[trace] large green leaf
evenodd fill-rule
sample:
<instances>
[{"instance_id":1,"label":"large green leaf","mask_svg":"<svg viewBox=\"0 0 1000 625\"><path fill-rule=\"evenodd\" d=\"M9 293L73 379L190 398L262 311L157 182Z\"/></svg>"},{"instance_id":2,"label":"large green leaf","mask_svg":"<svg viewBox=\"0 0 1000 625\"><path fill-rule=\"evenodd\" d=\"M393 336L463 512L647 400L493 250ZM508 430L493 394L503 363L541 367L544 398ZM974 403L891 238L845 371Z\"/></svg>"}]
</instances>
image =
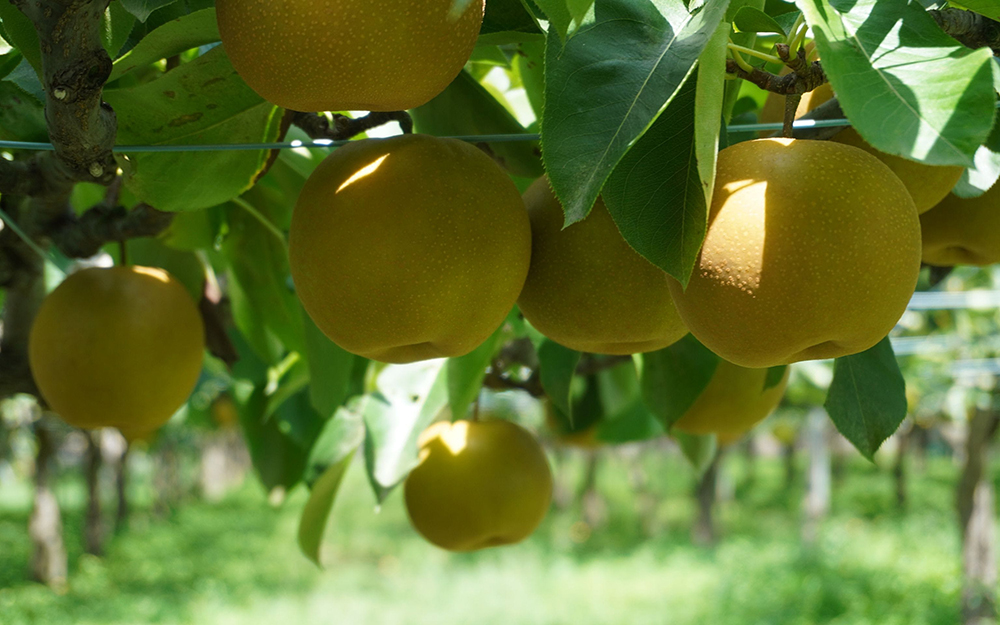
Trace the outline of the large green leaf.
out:
<instances>
[{"instance_id":1,"label":"large green leaf","mask_svg":"<svg viewBox=\"0 0 1000 625\"><path fill-rule=\"evenodd\" d=\"M539 36L543 34L535 18L521 0L491 0L486 3L484 19L480 33L480 41L486 36L503 33L511 33L530 34Z\"/></svg>"},{"instance_id":2,"label":"large green leaf","mask_svg":"<svg viewBox=\"0 0 1000 625\"><path fill-rule=\"evenodd\" d=\"M582 354L548 339L538 341L534 340L539 362L539 378L543 389L556 408L569 418L572 425L574 418L571 397L571 388L574 375Z\"/></svg>"},{"instance_id":3,"label":"large green leaf","mask_svg":"<svg viewBox=\"0 0 1000 625\"><path fill-rule=\"evenodd\" d=\"M1000 0L961 0L956 3L973 11L981 14L994 20L1000 20Z\"/></svg>"},{"instance_id":4,"label":"large green leaf","mask_svg":"<svg viewBox=\"0 0 1000 625\"><path fill-rule=\"evenodd\" d=\"M654 119L676 94L722 19L728 0L710 2L692 15L679 3L645 0L596 0L594 22L584 26L563 46L550 33L546 48L546 96L541 129L544 162L554 190L564 206L567 225L581 220L587 216L607 178L634 141L644 133Z\"/></svg>"},{"instance_id":5,"label":"large green leaf","mask_svg":"<svg viewBox=\"0 0 1000 625\"><path fill-rule=\"evenodd\" d=\"M169 145L251 143L274 141L278 136L281 114L278 108L265 101L248 87L236 73L221 48L217 48L147 83L128 88L105 90L104 97L115 108L119 123L117 140L119 144ZM119 159L125 174L125 185L140 199L164 211L198 210L232 199L250 187L265 163L268 152L264 150L236 151L137 153Z\"/></svg>"},{"instance_id":6,"label":"large green leaf","mask_svg":"<svg viewBox=\"0 0 1000 625\"><path fill-rule=\"evenodd\" d=\"M33 24L22 12L9 1L2 1L0 5L0 33L7 42L19 51L30 64L37 74L41 75L41 56L39 39Z\"/></svg>"},{"instance_id":7,"label":"large green leaf","mask_svg":"<svg viewBox=\"0 0 1000 625\"><path fill-rule=\"evenodd\" d=\"M303 310L302 314L304 330L305 349L311 382L309 387L310 397L314 408L323 416L331 416L348 397L356 356L344 350L331 341L315 324Z\"/></svg>"},{"instance_id":8,"label":"large green leaf","mask_svg":"<svg viewBox=\"0 0 1000 625\"><path fill-rule=\"evenodd\" d=\"M649 129L625 155L609 178L603 190L603 198L623 237L633 248L650 261L686 285L706 234L708 210L698 169L695 140L696 82L693 76Z\"/></svg>"},{"instance_id":9,"label":"large green leaf","mask_svg":"<svg viewBox=\"0 0 1000 625\"><path fill-rule=\"evenodd\" d=\"M222 250L229 263L230 293L235 323L262 359L270 365L277 364L286 350L306 353L301 306L289 285L289 272L286 246L269 218L267 205L253 206L242 200L239 204L230 204L227 208L228 235L222 244Z\"/></svg>"},{"instance_id":10,"label":"large green leaf","mask_svg":"<svg viewBox=\"0 0 1000 625\"><path fill-rule=\"evenodd\" d=\"M112 2L105 11L101 33L102 43L109 56L114 59L128 39L135 22L135 17L124 9L120 2Z\"/></svg>"},{"instance_id":11,"label":"large green leaf","mask_svg":"<svg viewBox=\"0 0 1000 625\"><path fill-rule=\"evenodd\" d=\"M318 566L322 566L320 558L320 549L328 520L343 478L353 458L353 454L348 454L335 463L328 467L313 486L308 500L301 514L298 531L298 544L304 555Z\"/></svg>"},{"instance_id":12,"label":"large green leaf","mask_svg":"<svg viewBox=\"0 0 1000 625\"><path fill-rule=\"evenodd\" d=\"M255 385L251 394L245 401L236 401L241 423L253 465L265 487L269 490L278 487L288 490L301 480L306 464L308 450L299 445L291 435L286 433L287 427L282 427L283 422L277 419L267 419L264 415L267 399L265 393L266 383L260 382Z\"/></svg>"},{"instance_id":13,"label":"large green leaf","mask_svg":"<svg viewBox=\"0 0 1000 625\"><path fill-rule=\"evenodd\" d=\"M0 140L44 142L48 140L48 135L43 106L35 97L29 94L12 82L4 80L0 82Z\"/></svg>"},{"instance_id":14,"label":"large green leaf","mask_svg":"<svg viewBox=\"0 0 1000 625\"><path fill-rule=\"evenodd\" d=\"M168 22L150 32L137 43L135 47L115 61L112 72L108 80L109 83L138 68L198 46L219 41L219 36L214 9L207 9L189 14Z\"/></svg>"},{"instance_id":15,"label":"large green leaf","mask_svg":"<svg viewBox=\"0 0 1000 625\"><path fill-rule=\"evenodd\" d=\"M417 132L438 136L496 134L523 134L525 130L509 111L466 71L462 71L444 91L426 104L410 111ZM486 145L498 163L514 175L535 178L543 174L540 150L537 141L490 142Z\"/></svg>"},{"instance_id":16,"label":"large green leaf","mask_svg":"<svg viewBox=\"0 0 1000 625\"><path fill-rule=\"evenodd\" d=\"M813 31L824 67L844 112L861 135L877 150L922 161L928 164L972 166L974 153L985 140L992 125L995 101L990 49L968 49L944 33L918 3L905 0L796 0Z\"/></svg>"},{"instance_id":17,"label":"large green leaf","mask_svg":"<svg viewBox=\"0 0 1000 625\"><path fill-rule=\"evenodd\" d=\"M678 342L664 349L643 354L643 362L641 379L643 396L647 406L662 422L665 428L670 428L694 403L711 379L718 364L718 357L707 349L691 335L687 335Z\"/></svg>"},{"instance_id":18,"label":"large green leaf","mask_svg":"<svg viewBox=\"0 0 1000 625\"><path fill-rule=\"evenodd\" d=\"M694 435L676 431L671 434L680 445L683 454L692 466L699 477L707 470L717 453L717 443L715 435Z\"/></svg>"},{"instance_id":19,"label":"large green leaf","mask_svg":"<svg viewBox=\"0 0 1000 625\"><path fill-rule=\"evenodd\" d=\"M366 396L361 407L366 429L365 448L365 459L370 483L379 502L384 501L393 488L400 483L417 463L417 440L422 431L428 426L448 403L447 378L443 360L438 359L403 365L386 365L376 379L377 392Z\"/></svg>"},{"instance_id":20,"label":"large green leaf","mask_svg":"<svg viewBox=\"0 0 1000 625\"><path fill-rule=\"evenodd\" d=\"M485 341L470 353L459 357L449 358L446 365L448 398L448 402L453 419L459 419L464 418L470 405L477 397L481 389L486 370L490 364L502 340L508 334L503 324Z\"/></svg>"},{"instance_id":21,"label":"large green leaf","mask_svg":"<svg viewBox=\"0 0 1000 625\"><path fill-rule=\"evenodd\" d=\"M967 198L980 196L992 187L1000 177L1000 123L995 123L985 143L977 149L974 159L974 167L966 169L962 177L953 190L954 194L960 197Z\"/></svg>"},{"instance_id":22,"label":"large green leaf","mask_svg":"<svg viewBox=\"0 0 1000 625\"><path fill-rule=\"evenodd\" d=\"M833 378L824 404L838 430L870 461L882 442L894 433L907 414L907 401L905 393L905 383L887 336L875 346L861 353L836 359Z\"/></svg>"}]
</instances>

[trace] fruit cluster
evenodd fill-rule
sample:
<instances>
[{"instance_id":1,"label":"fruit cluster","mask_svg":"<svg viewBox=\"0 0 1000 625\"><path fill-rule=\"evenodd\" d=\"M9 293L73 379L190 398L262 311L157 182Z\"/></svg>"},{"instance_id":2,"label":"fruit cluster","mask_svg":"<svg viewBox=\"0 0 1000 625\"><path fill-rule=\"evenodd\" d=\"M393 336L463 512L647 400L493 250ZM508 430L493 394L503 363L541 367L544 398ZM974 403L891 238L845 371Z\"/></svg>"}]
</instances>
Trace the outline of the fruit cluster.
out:
<instances>
[{"instance_id":1,"label":"fruit cluster","mask_svg":"<svg viewBox=\"0 0 1000 625\"><path fill-rule=\"evenodd\" d=\"M294 208L289 237L290 268L298 296L317 326L342 349L373 360L400 363L467 354L493 334L515 304L538 332L571 349L602 354L631 354L669 347L689 332L722 359L705 391L674 427L695 434L716 433L724 443L740 436L777 406L788 378L766 389L767 368L813 359L834 358L867 350L886 336L900 318L915 287L921 264L990 263L1000 260L1000 213L993 210L1000 188L975 201L945 197L962 171L923 165L878 153L850 129L828 142L765 138L734 145L720 152L706 239L687 285L683 285L629 247L600 198L584 221L564 229L562 207L544 176L522 195L494 161L469 143L421 135L357 141L333 152L309 177ZM422 105L442 91L468 61L483 18L484 2L473 0L458 17L448 14L453 0L418 0L378 12L365 2L288 3L280 24L273 19L272 0L217 0L218 27L232 64L250 86L272 102L296 110L398 110ZM38 387L50 406L74 426L117 426L129 437L143 437L161 425L190 393L200 370L204 331L196 307L178 283L160 270L136 267L80 270L47 298L32 329L29 358ZM406 503L414 525L428 540L447 549L468 550L519 541L531 533L544 516L551 496L551 475L542 448L527 431L503 420L435 424L421 437L421 462L405 484ZM329 64L304 62L297 51L306 47Z\"/></svg>"}]
</instances>

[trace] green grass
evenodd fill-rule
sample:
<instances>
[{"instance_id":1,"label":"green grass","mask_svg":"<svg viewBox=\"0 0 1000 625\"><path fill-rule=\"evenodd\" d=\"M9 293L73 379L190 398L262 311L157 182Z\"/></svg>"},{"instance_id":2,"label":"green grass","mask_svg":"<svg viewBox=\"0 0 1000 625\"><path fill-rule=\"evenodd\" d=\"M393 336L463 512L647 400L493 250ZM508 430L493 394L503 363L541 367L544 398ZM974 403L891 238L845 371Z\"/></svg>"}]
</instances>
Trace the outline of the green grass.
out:
<instances>
[{"instance_id":1,"label":"green grass","mask_svg":"<svg viewBox=\"0 0 1000 625\"><path fill-rule=\"evenodd\" d=\"M890 475L862 461L851 462L815 548L804 549L800 540L801 483L785 492L778 462L760 462L753 486L744 485L740 458L731 458L725 472L734 485L735 499L720 503L718 519L723 536L716 548L693 547L689 538L694 509L690 472L680 460L648 453L635 461L609 457L603 464L598 485L608 505L608 522L585 536L578 507L553 511L538 532L522 545L472 554L452 555L428 546L410 530L398 491L376 514L360 465L352 468L337 505L323 555L328 567L320 572L299 554L295 545L297 516L305 497L298 491L279 509L271 508L253 481L218 505L193 501L168 519L156 519L140 508L127 532L110 541L104 559L80 555L81 485L67 482L60 488L71 560L71 587L61 597L24 579L30 550L26 528L30 493L11 488L0 494L0 621L3 625L236 624L533 624L722 624L951 625L959 621L960 560L952 503L955 469L949 460L933 461L924 473L914 473L909 513L895 511ZM578 479L582 462L572 455L559 472L560 480ZM630 470L639 464L647 477L640 493L630 482Z\"/></svg>"}]
</instances>

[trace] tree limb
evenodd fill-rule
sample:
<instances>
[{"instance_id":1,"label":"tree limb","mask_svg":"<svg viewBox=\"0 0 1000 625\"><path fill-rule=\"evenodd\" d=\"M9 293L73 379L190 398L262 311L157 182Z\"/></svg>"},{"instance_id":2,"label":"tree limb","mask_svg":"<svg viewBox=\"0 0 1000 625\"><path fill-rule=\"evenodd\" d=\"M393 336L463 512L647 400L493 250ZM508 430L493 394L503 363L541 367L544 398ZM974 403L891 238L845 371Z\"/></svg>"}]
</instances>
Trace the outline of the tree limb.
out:
<instances>
[{"instance_id":1,"label":"tree limb","mask_svg":"<svg viewBox=\"0 0 1000 625\"><path fill-rule=\"evenodd\" d=\"M78 219L74 214L54 225L49 234L52 241L63 254L71 258L87 258L94 255L107 243L127 240L132 238L156 236L170 225L174 214L158 210L144 203L140 203L130 211L123 207L100 204L88 210Z\"/></svg>"},{"instance_id":2,"label":"tree limb","mask_svg":"<svg viewBox=\"0 0 1000 625\"><path fill-rule=\"evenodd\" d=\"M945 9L927 11L931 16L944 31L960 43L970 48L990 47L995 55L1000 53L1000 23L977 13L955 8L943 8Z\"/></svg>"}]
</instances>

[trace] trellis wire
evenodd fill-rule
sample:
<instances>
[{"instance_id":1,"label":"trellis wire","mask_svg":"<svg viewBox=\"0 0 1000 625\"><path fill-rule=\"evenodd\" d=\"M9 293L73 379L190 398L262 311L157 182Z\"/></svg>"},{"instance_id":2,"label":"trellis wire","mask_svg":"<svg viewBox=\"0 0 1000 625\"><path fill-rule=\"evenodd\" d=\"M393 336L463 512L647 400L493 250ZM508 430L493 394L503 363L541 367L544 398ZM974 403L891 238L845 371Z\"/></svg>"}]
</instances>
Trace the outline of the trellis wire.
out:
<instances>
[{"instance_id":1,"label":"trellis wire","mask_svg":"<svg viewBox=\"0 0 1000 625\"><path fill-rule=\"evenodd\" d=\"M311 141L299 141L264 143L238 144L166 145L117 145L112 150L117 153L199 152L307 148L333 148L348 144L350 140L335 140L318 139ZM494 143L539 141L540 134L522 134L460 135L442 137L477 143ZM727 127L728 133L782 130L782 123L754 123L752 124L735 124ZM0 149L17 149L41 151L51 151L55 148L49 143L9 141L0 141ZM792 125L796 128L812 128L846 126L850 124L847 119L834 119L830 120L798 120Z\"/></svg>"}]
</instances>

